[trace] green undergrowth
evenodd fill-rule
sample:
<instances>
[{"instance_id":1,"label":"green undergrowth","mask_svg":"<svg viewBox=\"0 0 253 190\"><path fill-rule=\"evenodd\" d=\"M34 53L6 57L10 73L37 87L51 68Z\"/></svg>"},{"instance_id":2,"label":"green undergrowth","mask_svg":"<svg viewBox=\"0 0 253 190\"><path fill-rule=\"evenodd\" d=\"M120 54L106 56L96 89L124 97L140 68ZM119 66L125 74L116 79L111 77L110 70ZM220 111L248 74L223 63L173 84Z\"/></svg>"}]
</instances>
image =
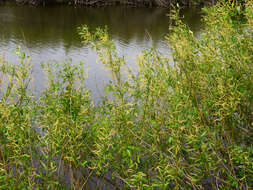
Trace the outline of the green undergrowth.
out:
<instances>
[{"instance_id":1,"label":"green undergrowth","mask_svg":"<svg viewBox=\"0 0 253 190\"><path fill-rule=\"evenodd\" d=\"M105 29L98 29L91 33L86 25L78 29L83 42L97 53L100 61L105 65L112 77L111 82L107 84L103 101L95 106L89 92L84 85L86 74L82 63L76 65L67 60L61 64L46 63L42 65L47 81L45 89L37 98L32 87L32 65L29 58L17 48L20 64L15 65L7 62L2 58L0 80L1 87L0 108L0 189L101 189L102 185L90 185L89 181L91 178L114 185L116 189L225 189L253 189L253 26L253 1L243 6L232 2L226 3L221 2L212 7L204 9L205 30L197 38L182 21L177 11L172 12L170 16L174 21L170 29L170 34L166 39L172 52L172 60L153 49L143 50L137 58L138 73L127 70L127 77L122 77L123 71L122 67L127 65L124 57L119 56L115 45Z\"/></svg>"}]
</instances>

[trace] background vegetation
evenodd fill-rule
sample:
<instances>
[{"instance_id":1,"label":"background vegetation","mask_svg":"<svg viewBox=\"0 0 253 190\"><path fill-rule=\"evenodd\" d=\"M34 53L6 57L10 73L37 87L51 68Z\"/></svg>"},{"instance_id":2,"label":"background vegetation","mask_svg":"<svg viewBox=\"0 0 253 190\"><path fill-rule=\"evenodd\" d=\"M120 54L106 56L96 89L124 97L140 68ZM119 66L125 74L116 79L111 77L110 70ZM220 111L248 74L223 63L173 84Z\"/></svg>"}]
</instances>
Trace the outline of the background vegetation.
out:
<instances>
[{"instance_id":1,"label":"background vegetation","mask_svg":"<svg viewBox=\"0 0 253 190\"><path fill-rule=\"evenodd\" d=\"M16 0L17 3L26 4L39 5L43 5L59 3L64 4L80 5L91 6L102 6L120 4L135 6L154 6L167 7L171 5L172 4L179 3L183 5L192 5L209 4L213 4L217 1L215 0Z\"/></svg>"},{"instance_id":2,"label":"background vegetation","mask_svg":"<svg viewBox=\"0 0 253 190\"><path fill-rule=\"evenodd\" d=\"M253 189L253 177L253 71L253 6L252 1L243 6L234 2L226 3L221 2L211 8L205 8L205 31L197 38L181 21L177 11L170 13L175 22L170 28L172 33L166 38L173 53L173 61L153 49L145 50L139 55L137 63L140 71L136 74L128 68L127 77L123 73L124 57L119 57L113 41L111 41L106 29L98 29L91 33L86 25L78 29L84 43L89 45L99 56L100 60L108 69L112 77L111 82L107 85L104 99L98 106L94 105L84 84L86 76L82 62L76 65L67 60L63 64L44 63L43 67L47 78L47 86L40 97L35 97L31 87L31 60L18 48L16 52L20 59L20 64L16 65L7 62L2 58L1 63L0 136L0 189L99 189L107 187L103 183L111 184L116 189ZM90 186L89 180L97 180L96 186Z\"/></svg>"}]
</instances>

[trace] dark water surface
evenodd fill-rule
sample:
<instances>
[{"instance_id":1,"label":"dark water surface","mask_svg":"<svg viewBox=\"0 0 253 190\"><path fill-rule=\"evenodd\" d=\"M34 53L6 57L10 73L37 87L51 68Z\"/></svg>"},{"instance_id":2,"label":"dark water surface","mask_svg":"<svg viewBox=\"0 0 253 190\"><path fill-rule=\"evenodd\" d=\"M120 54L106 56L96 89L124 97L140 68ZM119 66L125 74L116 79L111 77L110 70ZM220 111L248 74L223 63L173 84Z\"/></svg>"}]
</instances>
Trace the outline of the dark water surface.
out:
<instances>
[{"instance_id":1,"label":"dark water surface","mask_svg":"<svg viewBox=\"0 0 253 190\"><path fill-rule=\"evenodd\" d=\"M168 33L169 20L166 15L169 11L168 9L156 8L136 8L115 6L111 7L97 8L92 8L64 6L36 7L8 5L0 5L0 55L4 55L9 62L17 62L17 57L11 50L15 49L17 46L21 46L24 51L31 55L34 68L34 84L38 90L43 89L45 80L39 63L51 60L61 61L67 58L72 58L74 64L81 61L86 62L85 66L88 70L87 86L92 92L92 96L96 101L103 93L103 86L109 79L109 75L101 64L95 62L97 58L94 52L82 45L81 41L77 33L77 27L85 24L89 26L91 30L100 27L108 26L109 32L117 47L120 54L125 56L129 62L129 66L136 69L135 62L136 55L143 49L149 48L153 46L157 47L159 51L169 55L169 49L163 37ZM194 32L199 32L201 27L201 10L198 8L189 8L181 10L185 21Z\"/></svg>"}]
</instances>

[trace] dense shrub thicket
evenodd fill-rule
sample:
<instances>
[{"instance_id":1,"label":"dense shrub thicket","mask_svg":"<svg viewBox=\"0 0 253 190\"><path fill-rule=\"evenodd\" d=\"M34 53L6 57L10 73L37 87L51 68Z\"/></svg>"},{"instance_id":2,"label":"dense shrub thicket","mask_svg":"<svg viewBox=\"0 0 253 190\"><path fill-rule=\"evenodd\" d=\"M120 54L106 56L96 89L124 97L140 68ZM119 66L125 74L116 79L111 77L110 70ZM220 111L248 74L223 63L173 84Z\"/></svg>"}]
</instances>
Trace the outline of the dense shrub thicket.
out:
<instances>
[{"instance_id":1,"label":"dense shrub thicket","mask_svg":"<svg viewBox=\"0 0 253 190\"><path fill-rule=\"evenodd\" d=\"M92 34L85 25L79 29L83 41L96 51L101 61L108 69L113 79L106 87L105 97L99 105L95 106L89 96L89 91L84 87L85 73L83 64L74 65L67 61L61 64L45 63L43 67L47 78L47 87L38 99L33 95L30 58L18 49L17 53L20 58L20 64L14 65L1 60L0 132L0 189L89 189L103 188L103 182L112 184L117 189L253 189L253 32L253 3L249 2L245 7L232 3L221 3L203 10L207 13L204 19L206 26L201 36L195 37L188 27L181 22L177 10L170 14L174 22L167 40L172 53L173 60L153 49L145 50L138 57L138 74L128 70L128 78L122 77L123 67L126 63L123 57L118 56L115 45L104 29L98 29ZM95 179L101 182L98 186L89 186L90 179ZM113 94L114 99L106 98Z\"/></svg>"}]
</instances>

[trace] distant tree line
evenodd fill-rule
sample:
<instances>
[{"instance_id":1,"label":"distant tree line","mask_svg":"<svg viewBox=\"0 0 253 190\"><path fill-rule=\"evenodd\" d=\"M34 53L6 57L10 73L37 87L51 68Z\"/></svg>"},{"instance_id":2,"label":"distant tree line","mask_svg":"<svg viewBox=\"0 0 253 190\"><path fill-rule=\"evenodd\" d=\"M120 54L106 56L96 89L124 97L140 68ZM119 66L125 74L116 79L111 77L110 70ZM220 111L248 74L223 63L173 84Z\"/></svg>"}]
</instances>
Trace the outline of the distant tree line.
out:
<instances>
[{"instance_id":1,"label":"distant tree line","mask_svg":"<svg viewBox=\"0 0 253 190\"><path fill-rule=\"evenodd\" d=\"M212 4L216 2L216 0L15 0L17 3L22 4L41 5L46 5L58 3L65 4L76 5L95 6L104 6L117 4L121 4L135 6L153 6L168 7L169 5L178 3L182 5L195 5L208 4Z\"/></svg>"}]
</instances>

